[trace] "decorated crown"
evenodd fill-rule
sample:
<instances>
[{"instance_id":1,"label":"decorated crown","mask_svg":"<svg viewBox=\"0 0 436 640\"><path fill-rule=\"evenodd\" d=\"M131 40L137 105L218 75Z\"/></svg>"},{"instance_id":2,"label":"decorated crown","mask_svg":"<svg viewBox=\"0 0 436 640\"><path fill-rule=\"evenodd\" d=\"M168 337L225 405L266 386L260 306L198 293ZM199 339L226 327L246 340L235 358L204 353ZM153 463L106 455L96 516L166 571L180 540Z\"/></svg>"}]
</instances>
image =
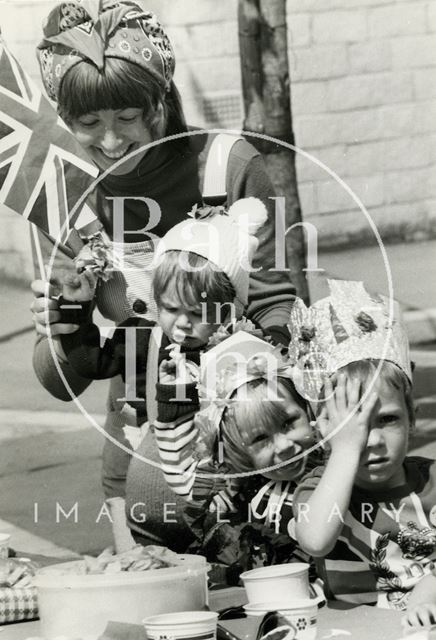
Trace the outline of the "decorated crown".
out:
<instances>
[{"instance_id":1,"label":"decorated crown","mask_svg":"<svg viewBox=\"0 0 436 640\"><path fill-rule=\"evenodd\" d=\"M292 337L289 347L289 357L294 366L294 383L301 394L308 400L316 400L326 378L349 363L365 359L378 359L392 361L411 379L411 368L407 335L400 319L399 304L377 294L371 294L366 291L362 282L334 280L328 280L330 295L307 308L302 300L297 299L291 313L289 327Z\"/></svg>"}]
</instances>

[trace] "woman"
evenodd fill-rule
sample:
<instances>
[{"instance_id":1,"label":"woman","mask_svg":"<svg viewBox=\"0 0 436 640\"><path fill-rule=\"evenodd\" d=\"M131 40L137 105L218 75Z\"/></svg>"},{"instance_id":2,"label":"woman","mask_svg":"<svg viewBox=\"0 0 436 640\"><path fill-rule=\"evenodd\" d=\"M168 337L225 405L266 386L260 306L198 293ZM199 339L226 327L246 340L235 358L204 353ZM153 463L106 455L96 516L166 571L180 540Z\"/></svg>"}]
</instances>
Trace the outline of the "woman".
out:
<instances>
[{"instance_id":1,"label":"woman","mask_svg":"<svg viewBox=\"0 0 436 640\"><path fill-rule=\"evenodd\" d=\"M103 0L98 8L85 0L82 4L63 3L50 12L38 50L44 84L51 98L57 101L59 112L102 172L109 171L98 184L98 215L107 234L113 241L114 254L122 253L124 267L99 288L95 301L104 316L118 323L129 316L142 315L149 319L155 319L155 309L151 298L148 266L153 258L154 240L144 233L144 227L158 238L181 220L181 214L202 201L204 165L215 136L202 132L189 136L177 90L172 79L175 63L171 44L155 16L132 3ZM260 269L250 277L250 298L246 314L285 342L286 334L281 327L287 323L294 294L287 272L270 271L274 266L275 235L273 190L259 155L245 140L240 139L231 147L225 179L227 192L221 199L229 204L243 196L258 196L268 206L269 220L258 235L259 247L253 264ZM180 534L180 526L164 522L163 504L176 502L166 487L159 470L149 466L144 474L144 466L135 457L130 464L127 501L134 517L130 519L131 530L143 541L158 541L178 549L186 547L187 537ZM38 336L34 354L34 367L41 384L55 397L68 402L70 395L62 379L64 375L75 396L79 395L89 383L76 375L65 360L56 340L61 377L53 361L47 335L55 336L75 330L74 325L60 325L55 284L47 291L41 279L31 284L36 297L32 306ZM125 496L125 479L131 456L106 439L103 457L103 484L107 498ZM109 435L126 446L122 427L133 419L125 411L121 379L111 380L106 428ZM55 260L56 267L72 268L72 257L58 254ZM48 262L53 247L49 239L41 236L41 249ZM140 447L151 459L156 454L151 438ZM182 136L148 148L143 146L174 133ZM115 197L124 198L121 224L119 211L112 211ZM144 496L154 497L145 507Z\"/></svg>"}]
</instances>

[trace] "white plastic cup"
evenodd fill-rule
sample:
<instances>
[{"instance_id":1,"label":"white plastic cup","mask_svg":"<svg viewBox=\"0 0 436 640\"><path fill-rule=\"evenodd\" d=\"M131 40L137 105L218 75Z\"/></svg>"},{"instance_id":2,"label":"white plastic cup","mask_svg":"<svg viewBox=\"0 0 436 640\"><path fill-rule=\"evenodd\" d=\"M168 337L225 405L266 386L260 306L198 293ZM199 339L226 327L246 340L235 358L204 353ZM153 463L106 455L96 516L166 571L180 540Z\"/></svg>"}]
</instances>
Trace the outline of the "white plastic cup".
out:
<instances>
[{"instance_id":1,"label":"white plastic cup","mask_svg":"<svg viewBox=\"0 0 436 640\"><path fill-rule=\"evenodd\" d=\"M315 599L306 599L302 600L295 600L289 603L277 602L250 604L244 606L244 610L248 616L263 616L270 611L278 611L285 619L287 623L294 632L293 638L296 640L315 640L317 633L317 605Z\"/></svg>"},{"instance_id":2,"label":"white plastic cup","mask_svg":"<svg viewBox=\"0 0 436 640\"><path fill-rule=\"evenodd\" d=\"M310 566L306 563L287 563L287 564L267 566L255 569L242 573L240 577L243 581L249 603L253 604L265 602L265 596L268 595L268 600L272 602L290 602L294 600L304 600L310 598L310 592L308 572Z\"/></svg>"},{"instance_id":3,"label":"white plastic cup","mask_svg":"<svg viewBox=\"0 0 436 640\"><path fill-rule=\"evenodd\" d=\"M10 534L4 533L0 533L0 559L4 559L8 558L9 545L10 539L11 538Z\"/></svg>"},{"instance_id":4,"label":"white plastic cup","mask_svg":"<svg viewBox=\"0 0 436 640\"><path fill-rule=\"evenodd\" d=\"M216 634L218 613L209 611L189 611L185 612L157 615L146 618L142 621L147 634L148 640L168 640L169 637L173 640L194 640L201 637L201 640L216 640Z\"/></svg>"}]
</instances>

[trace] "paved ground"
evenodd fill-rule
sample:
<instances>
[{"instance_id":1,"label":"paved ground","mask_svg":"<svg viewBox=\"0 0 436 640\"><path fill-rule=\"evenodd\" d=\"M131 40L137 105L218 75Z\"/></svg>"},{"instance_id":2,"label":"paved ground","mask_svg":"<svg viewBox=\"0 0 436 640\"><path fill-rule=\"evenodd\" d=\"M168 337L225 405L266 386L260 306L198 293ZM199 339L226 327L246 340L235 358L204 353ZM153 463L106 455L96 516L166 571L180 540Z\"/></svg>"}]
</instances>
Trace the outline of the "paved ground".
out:
<instances>
[{"instance_id":1,"label":"paved ground","mask_svg":"<svg viewBox=\"0 0 436 640\"><path fill-rule=\"evenodd\" d=\"M62 403L50 397L40 386L34 375L31 364L33 334L25 331L30 325L29 305L32 299L28 289L5 284L0 289L3 304L0 319L0 354L2 365L0 380L0 477L1 481L0 504L0 531L11 531L15 548L30 552L64 556L76 552L96 553L110 543L110 525L104 517L97 523L103 499L100 484L101 453L103 436L91 427L73 403ZM398 245L387 248L392 270L395 295L412 314L411 331L415 338L434 338L435 321L427 309L436 309L436 276L435 243L422 243L413 245ZM436 343L431 344L415 346L412 357L417 363L415 378L417 394L421 399L421 418L413 444L415 451L436 458ZM329 276L362 279L374 290L387 291L383 262L377 249L364 249L346 253L321 254L319 264ZM107 383L94 383L80 398L83 404L101 425ZM313 297L323 295L325 275L310 278ZM77 503L77 510L66 516Z\"/></svg>"},{"instance_id":2,"label":"paved ground","mask_svg":"<svg viewBox=\"0 0 436 640\"><path fill-rule=\"evenodd\" d=\"M30 326L29 307L32 297L28 289L5 283L0 289L3 304L0 319L0 357L3 364L0 379L0 479L1 483L0 502L0 531L11 531L13 539L12 543L17 549L54 556L72 555L68 550L84 553L96 553L111 543L110 524L103 518L98 525L95 521L103 502L100 479L103 436L89 424L73 402L63 403L53 398L43 390L34 374L31 361L34 339L33 331L19 334L20 330ZM96 382L81 396L81 402L102 426L107 382ZM77 522L74 510L67 519L62 513L61 508L67 515L77 502ZM2 342L1 338L13 332L18 335Z\"/></svg>"}]
</instances>

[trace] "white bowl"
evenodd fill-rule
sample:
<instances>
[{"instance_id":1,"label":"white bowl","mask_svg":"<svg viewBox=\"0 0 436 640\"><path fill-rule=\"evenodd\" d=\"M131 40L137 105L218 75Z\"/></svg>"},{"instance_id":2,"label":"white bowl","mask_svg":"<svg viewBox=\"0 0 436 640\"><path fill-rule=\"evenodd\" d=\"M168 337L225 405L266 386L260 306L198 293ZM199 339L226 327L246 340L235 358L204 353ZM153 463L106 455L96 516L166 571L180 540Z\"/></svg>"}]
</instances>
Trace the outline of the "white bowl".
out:
<instances>
[{"instance_id":1,"label":"white bowl","mask_svg":"<svg viewBox=\"0 0 436 640\"><path fill-rule=\"evenodd\" d=\"M187 555L178 557L185 559L186 565L140 572L121 572L114 574L89 574L79 575L67 572L73 570L73 565L84 564L82 560L49 566L39 571L34 579L38 592L39 611L41 620L41 635L48 640L61 636L76 637L86 640L94 640L102 634L108 622L113 621L140 624L145 617L156 614L206 609L207 603L207 572L209 568L204 557Z\"/></svg>"},{"instance_id":2,"label":"white bowl","mask_svg":"<svg viewBox=\"0 0 436 640\"><path fill-rule=\"evenodd\" d=\"M309 565L305 563L288 563L287 564L267 566L255 569L242 573L240 577L243 581L247 594L247 598L250 603L255 603L264 602L267 595L269 601L287 602L293 600L310 598L310 591L308 573Z\"/></svg>"}]
</instances>

